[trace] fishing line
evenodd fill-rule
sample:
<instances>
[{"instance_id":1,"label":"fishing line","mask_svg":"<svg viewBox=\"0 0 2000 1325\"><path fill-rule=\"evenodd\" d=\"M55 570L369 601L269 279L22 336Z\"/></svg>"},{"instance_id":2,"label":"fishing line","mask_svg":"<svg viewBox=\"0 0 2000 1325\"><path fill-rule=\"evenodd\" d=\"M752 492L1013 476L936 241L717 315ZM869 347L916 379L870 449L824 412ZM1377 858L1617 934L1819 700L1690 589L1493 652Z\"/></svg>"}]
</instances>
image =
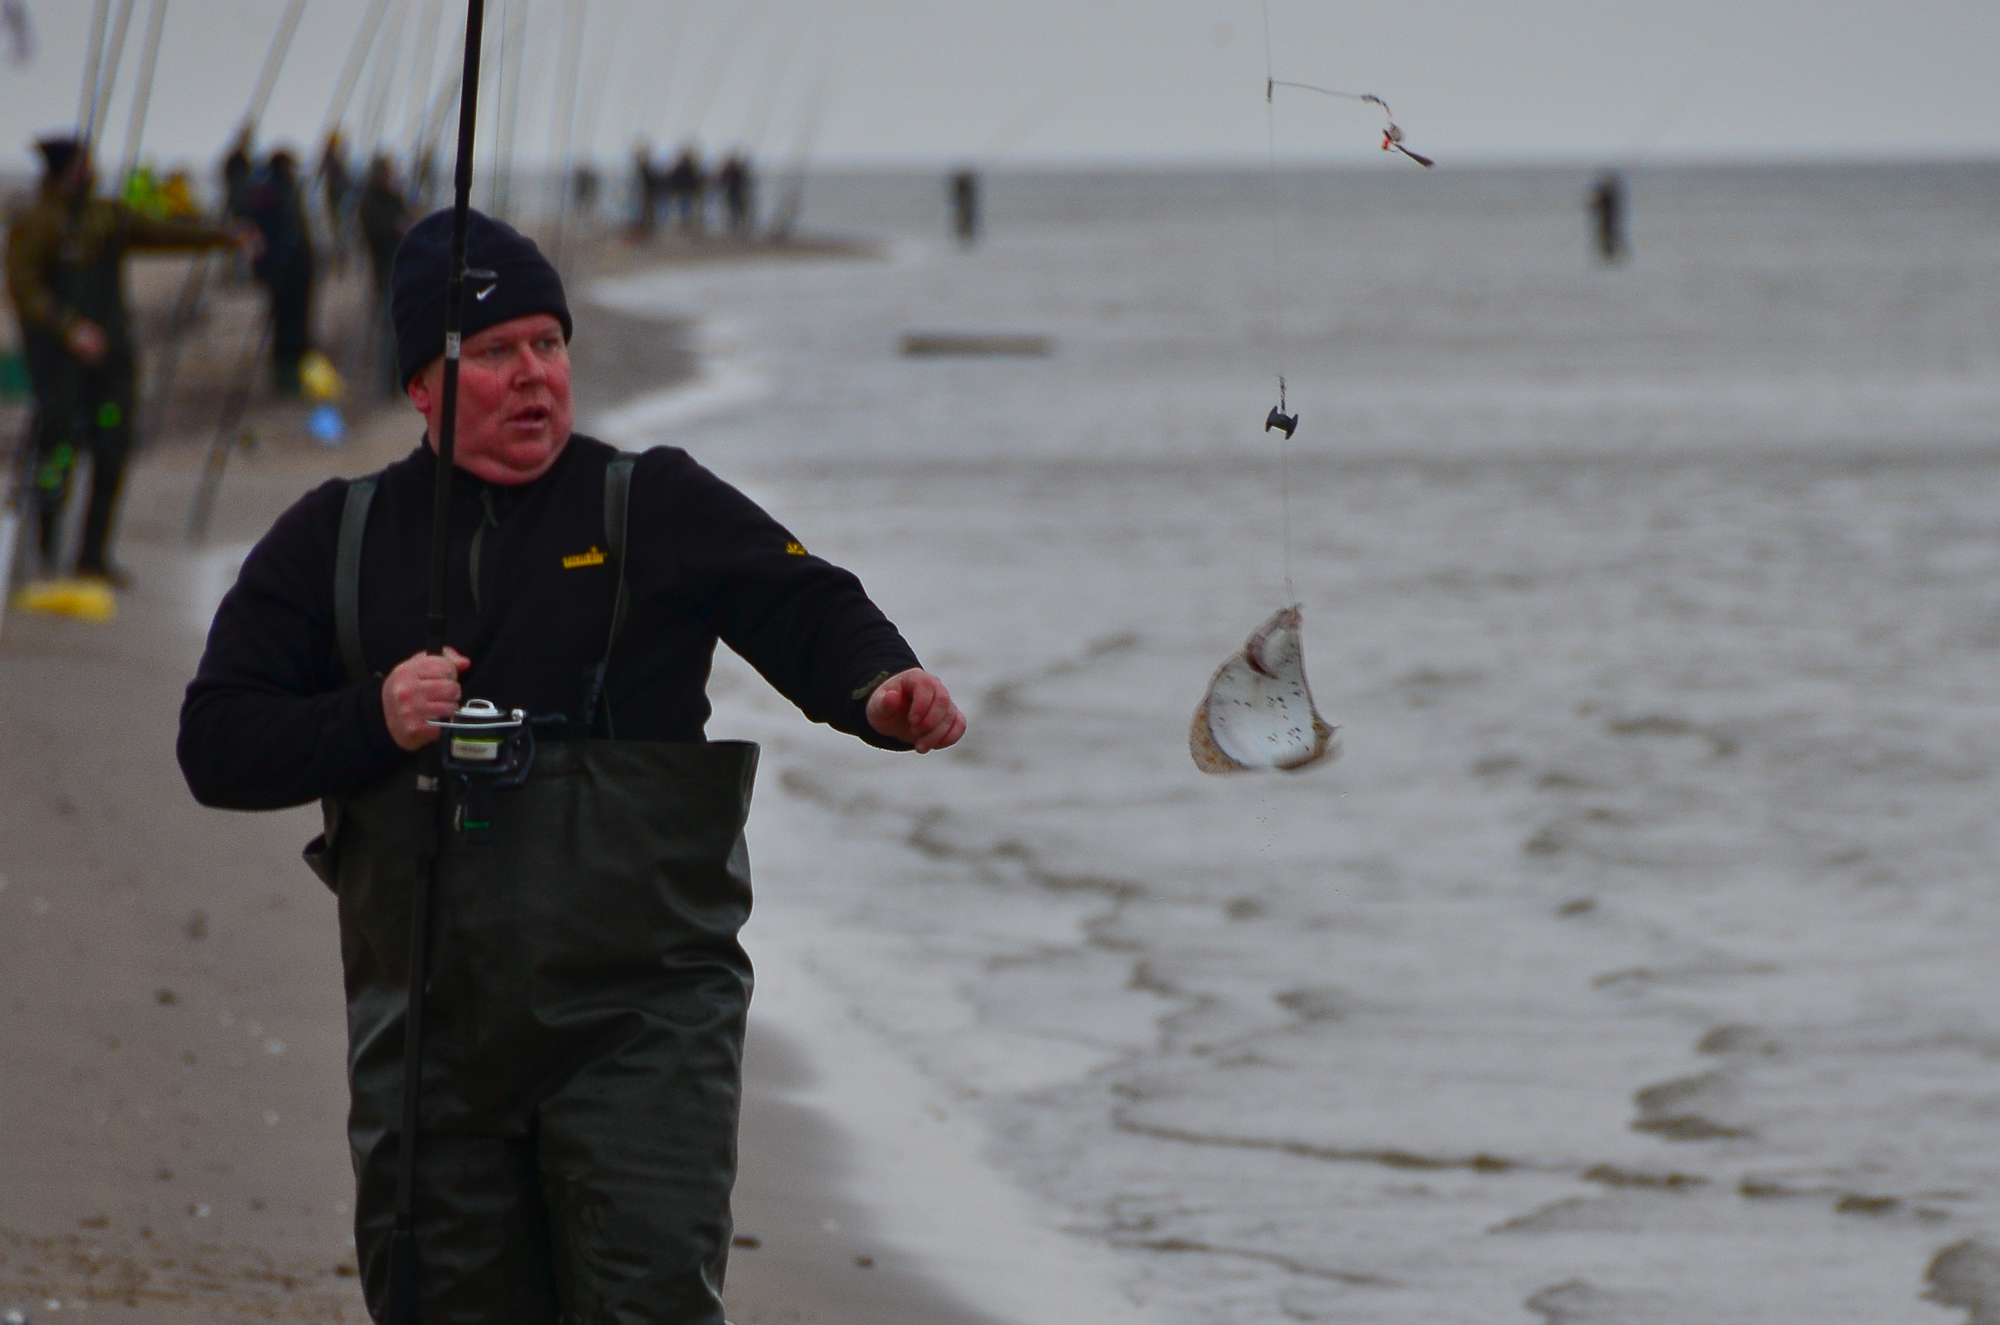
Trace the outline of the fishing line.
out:
<instances>
[{"instance_id":1,"label":"fishing line","mask_svg":"<svg viewBox=\"0 0 2000 1325\"><path fill-rule=\"evenodd\" d=\"M1281 533L1285 604L1293 607L1298 601L1294 586L1292 555L1289 461L1290 444L1298 422L1298 415L1289 412L1286 396L1287 343L1278 197L1278 180L1275 147L1275 101L1269 0L1262 0L1264 46L1266 58L1267 180L1267 209L1271 231L1271 264L1269 298L1273 313L1273 337L1279 401L1266 417L1265 430L1280 429Z\"/></svg>"},{"instance_id":2,"label":"fishing line","mask_svg":"<svg viewBox=\"0 0 2000 1325\"><path fill-rule=\"evenodd\" d=\"M1281 534L1286 604L1296 607L1298 601L1294 586L1291 517L1290 446L1301 416L1289 407L1286 381L1289 356L1286 289L1279 209L1278 169L1275 146L1275 101L1278 88L1293 89L1377 107L1385 117L1381 150L1399 152L1426 169L1435 162L1405 145L1405 137L1385 99L1373 93L1352 93L1305 82L1276 79L1269 0L1262 0L1261 8L1266 70L1267 173L1267 207L1271 230L1271 271L1268 301L1272 311L1273 345L1279 400L1264 419L1264 431L1280 431Z\"/></svg>"}]
</instances>

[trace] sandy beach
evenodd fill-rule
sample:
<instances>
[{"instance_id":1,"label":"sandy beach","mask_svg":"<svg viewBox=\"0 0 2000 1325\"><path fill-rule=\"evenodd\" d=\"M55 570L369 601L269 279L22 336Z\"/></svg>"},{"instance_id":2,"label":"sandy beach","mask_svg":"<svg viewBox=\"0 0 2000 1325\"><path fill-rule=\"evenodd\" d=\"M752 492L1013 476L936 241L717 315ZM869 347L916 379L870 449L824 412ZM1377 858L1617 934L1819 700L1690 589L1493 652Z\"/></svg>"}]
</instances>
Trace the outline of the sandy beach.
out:
<instances>
[{"instance_id":1,"label":"sandy beach","mask_svg":"<svg viewBox=\"0 0 2000 1325\"><path fill-rule=\"evenodd\" d=\"M365 1321L356 1284L344 1124L344 1027L332 899L298 862L297 849L318 829L316 807L258 816L204 811L189 798L172 757L180 693L199 655L206 620L248 546L299 493L330 476L364 473L403 455L419 436L412 415L392 406L364 414L347 446L325 448L304 435L303 409L264 401L250 415L258 446L233 455L207 544L190 548L183 535L187 508L253 298L239 290L216 301L215 322L187 355L166 435L131 472L118 551L136 577L111 625L12 612L0 634L0 1063L0 1304L26 1307L36 1319ZM854 1196L852 1147L825 1115L798 1100L812 1078L811 1054L776 1031L756 1029L750 1038L737 1228L727 1299L741 1324L979 1321L879 1233L872 1211ZM579 415L685 380L696 368L683 323L625 317L576 300ZM134 282L148 312L175 290L184 264L159 264ZM643 270L648 254L612 244L601 266Z\"/></svg>"}]
</instances>

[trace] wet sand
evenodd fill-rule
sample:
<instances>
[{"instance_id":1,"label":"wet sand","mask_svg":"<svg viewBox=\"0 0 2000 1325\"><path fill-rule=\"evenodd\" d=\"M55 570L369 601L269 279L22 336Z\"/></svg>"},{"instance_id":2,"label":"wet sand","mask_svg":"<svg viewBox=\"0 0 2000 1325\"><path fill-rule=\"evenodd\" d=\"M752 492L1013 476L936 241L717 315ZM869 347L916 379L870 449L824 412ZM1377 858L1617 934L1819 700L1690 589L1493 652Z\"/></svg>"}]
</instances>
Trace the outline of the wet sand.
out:
<instances>
[{"instance_id":1,"label":"wet sand","mask_svg":"<svg viewBox=\"0 0 2000 1325\"><path fill-rule=\"evenodd\" d=\"M28 1307L37 1321L104 1318L130 1324L239 1317L337 1322L366 1320L355 1277L344 1122L344 1031L333 901L298 861L298 847L318 829L316 808L252 815L203 810L188 797L173 756L180 693L199 656L206 620L248 546L298 493L330 476L363 473L401 456L417 438L410 415L387 409L363 421L346 447L325 449L304 437L302 408L264 403L250 416L258 447L233 455L206 547L185 544L185 517L220 395L239 363L226 350L251 305L237 293L215 303L220 329L183 363L188 396L174 409L172 432L133 466L116 554L137 577L110 625L10 612L0 633L0 1062L0 1120L0 1304ZM739 1324L978 1321L875 1233L855 1190L847 1145L829 1121L792 1098L811 1074L803 1047L757 1028L753 1012L729 1307ZM684 327L622 317L577 304L579 413L693 371ZM148 291L177 285L165 268L141 279Z\"/></svg>"}]
</instances>

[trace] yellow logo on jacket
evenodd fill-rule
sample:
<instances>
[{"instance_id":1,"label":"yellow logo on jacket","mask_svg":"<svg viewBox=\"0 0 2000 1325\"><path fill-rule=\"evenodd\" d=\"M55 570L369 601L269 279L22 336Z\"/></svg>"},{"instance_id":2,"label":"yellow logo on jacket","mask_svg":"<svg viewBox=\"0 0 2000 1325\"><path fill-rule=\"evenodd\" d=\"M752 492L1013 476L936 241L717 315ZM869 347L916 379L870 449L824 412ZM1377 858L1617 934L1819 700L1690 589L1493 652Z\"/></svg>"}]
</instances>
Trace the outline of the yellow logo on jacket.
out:
<instances>
[{"instance_id":1,"label":"yellow logo on jacket","mask_svg":"<svg viewBox=\"0 0 2000 1325\"><path fill-rule=\"evenodd\" d=\"M790 541L786 544L785 551L788 555L799 556L803 556L807 555L807 551L802 544L796 541Z\"/></svg>"},{"instance_id":2,"label":"yellow logo on jacket","mask_svg":"<svg viewBox=\"0 0 2000 1325\"><path fill-rule=\"evenodd\" d=\"M587 552L562 557L562 564L565 569L572 569L605 564L607 558L605 553L593 545Z\"/></svg>"}]
</instances>

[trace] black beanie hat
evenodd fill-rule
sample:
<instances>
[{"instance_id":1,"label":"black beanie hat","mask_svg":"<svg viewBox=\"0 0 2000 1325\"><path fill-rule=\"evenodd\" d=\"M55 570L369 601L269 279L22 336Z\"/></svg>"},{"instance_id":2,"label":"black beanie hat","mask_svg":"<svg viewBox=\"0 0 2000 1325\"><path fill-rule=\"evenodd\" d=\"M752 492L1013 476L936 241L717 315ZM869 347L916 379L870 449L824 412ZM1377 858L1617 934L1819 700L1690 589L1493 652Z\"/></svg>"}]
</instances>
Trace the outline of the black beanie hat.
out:
<instances>
[{"instance_id":1,"label":"black beanie hat","mask_svg":"<svg viewBox=\"0 0 2000 1325\"><path fill-rule=\"evenodd\" d=\"M469 273L464 291L462 335L466 337L505 321L544 312L558 318L566 341L572 335L572 321L559 274L531 240L504 223L473 209L468 216L466 262ZM406 385L445 350L445 311L453 217L448 208L425 216L407 231L395 255L391 278L391 313L396 332L399 381Z\"/></svg>"},{"instance_id":2,"label":"black beanie hat","mask_svg":"<svg viewBox=\"0 0 2000 1325\"><path fill-rule=\"evenodd\" d=\"M46 173L49 177L60 176L80 151L80 143L75 137L59 136L40 140L35 144L44 158Z\"/></svg>"}]
</instances>

